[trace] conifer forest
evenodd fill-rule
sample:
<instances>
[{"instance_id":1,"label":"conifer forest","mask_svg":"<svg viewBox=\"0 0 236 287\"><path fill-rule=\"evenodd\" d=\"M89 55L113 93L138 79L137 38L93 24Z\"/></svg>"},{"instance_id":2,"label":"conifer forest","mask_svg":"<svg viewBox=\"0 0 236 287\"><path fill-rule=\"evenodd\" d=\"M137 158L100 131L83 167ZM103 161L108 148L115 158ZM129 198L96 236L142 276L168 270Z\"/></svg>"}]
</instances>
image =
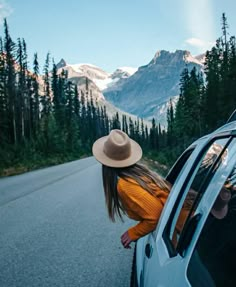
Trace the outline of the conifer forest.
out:
<instances>
[{"instance_id":1,"label":"conifer forest","mask_svg":"<svg viewBox=\"0 0 236 287\"><path fill-rule=\"evenodd\" d=\"M86 79L86 90L81 90L67 78L65 70L58 74L56 65L51 55L47 53L42 73L38 72L41 66L38 62L37 53L34 54L33 67L29 68L29 61L27 53L27 45L24 39L19 38L15 41L12 40L6 18L4 22L4 35L0 39L0 175L7 175L77 159L91 155L91 148L94 141L101 136L108 134L110 130L115 128L122 129L141 145L145 156L169 167L184 150L190 144L198 138L212 131L225 123L236 107L236 46L235 37L228 34L228 25L226 15L222 14L222 33L211 50L206 52L204 72L200 73L194 68L189 72L187 65L180 76L180 93L178 101L175 107L170 99L167 114L167 125L164 130L153 117L150 129L145 125L143 120L138 118L134 120L118 113L111 117L107 115L106 107L100 107L91 94L88 81Z\"/></svg>"}]
</instances>

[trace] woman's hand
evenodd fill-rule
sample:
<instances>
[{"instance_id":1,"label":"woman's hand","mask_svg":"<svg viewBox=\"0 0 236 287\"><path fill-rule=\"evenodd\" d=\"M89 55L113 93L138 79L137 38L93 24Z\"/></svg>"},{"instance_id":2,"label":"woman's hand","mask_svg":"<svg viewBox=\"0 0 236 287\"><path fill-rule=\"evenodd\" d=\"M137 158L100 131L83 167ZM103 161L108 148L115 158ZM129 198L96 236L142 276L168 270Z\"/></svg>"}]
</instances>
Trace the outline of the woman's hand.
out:
<instances>
[{"instance_id":1,"label":"woman's hand","mask_svg":"<svg viewBox=\"0 0 236 287\"><path fill-rule=\"evenodd\" d=\"M129 249L131 248L130 244L132 241L129 236L128 233L128 231L126 231L121 237L121 242L124 247L125 248Z\"/></svg>"}]
</instances>

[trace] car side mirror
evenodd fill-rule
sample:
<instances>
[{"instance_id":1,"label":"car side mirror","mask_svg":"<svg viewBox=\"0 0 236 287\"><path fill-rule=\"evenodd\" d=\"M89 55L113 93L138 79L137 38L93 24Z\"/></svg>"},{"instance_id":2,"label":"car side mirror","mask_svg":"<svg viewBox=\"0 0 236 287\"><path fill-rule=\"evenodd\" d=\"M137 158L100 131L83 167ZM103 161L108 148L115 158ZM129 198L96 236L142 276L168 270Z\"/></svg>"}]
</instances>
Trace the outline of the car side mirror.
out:
<instances>
[{"instance_id":1,"label":"car side mirror","mask_svg":"<svg viewBox=\"0 0 236 287\"><path fill-rule=\"evenodd\" d=\"M199 213L197 214L196 214L192 217L190 219L187 224L184 228L180 236L179 242L177 248L178 253L182 256L184 255L184 251L186 250L189 245L194 234L198 223L199 222L202 215Z\"/></svg>"}]
</instances>

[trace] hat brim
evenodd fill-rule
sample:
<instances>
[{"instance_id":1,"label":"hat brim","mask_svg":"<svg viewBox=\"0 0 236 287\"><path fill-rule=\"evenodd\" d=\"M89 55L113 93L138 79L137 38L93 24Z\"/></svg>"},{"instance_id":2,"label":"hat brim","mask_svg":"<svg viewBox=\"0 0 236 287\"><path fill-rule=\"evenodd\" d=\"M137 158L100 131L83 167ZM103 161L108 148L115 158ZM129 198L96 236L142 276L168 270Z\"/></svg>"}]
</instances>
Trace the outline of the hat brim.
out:
<instances>
[{"instance_id":1,"label":"hat brim","mask_svg":"<svg viewBox=\"0 0 236 287\"><path fill-rule=\"evenodd\" d=\"M131 139L130 140L131 148L131 152L129 157L123 160L115 160L109 157L105 154L103 150L104 144L108 137L109 136L104 136L95 141L92 148L92 152L97 161L98 161L104 165L111 167L118 167L118 168L130 166L136 163L141 159L142 155L142 149L138 143Z\"/></svg>"}]
</instances>

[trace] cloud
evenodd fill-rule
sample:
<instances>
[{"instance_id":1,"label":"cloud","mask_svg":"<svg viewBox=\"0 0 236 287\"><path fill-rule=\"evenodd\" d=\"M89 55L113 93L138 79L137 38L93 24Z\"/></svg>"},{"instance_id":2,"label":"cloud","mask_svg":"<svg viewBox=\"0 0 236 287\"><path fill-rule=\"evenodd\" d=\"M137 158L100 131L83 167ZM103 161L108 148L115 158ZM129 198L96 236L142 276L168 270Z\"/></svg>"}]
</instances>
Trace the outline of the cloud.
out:
<instances>
[{"instance_id":1,"label":"cloud","mask_svg":"<svg viewBox=\"0 0 236 287\"><path fill-rule=\"evenodd\" d=\"M198 38L190 38L186 40L185 39L185 43L191 46L198 48L205 48L207 46L213 47L212 46L216 43L212 42L208 42Z\"/></svg>"},{"instance_id":2,"label":"cloud","mask_svg":"<svg viewBox=\"0 0 236 287\"><path fill-rule=\"evenodd\" d=\"M192 46L197 47L203 47L205 43L204 42L203 40L196 38L190 38L184 41L186 42L186 43Z\"/></svg>"},{"instance_id":3,"label":"cloud","mask_svg":"<svg viewBox=\"0 0 236 287\"><path fill-rule=\"evenodd\" d=\"M0 0L0 24L2 24L4 18L7 18L11 13L12 15L13 10L8 3L4 0Z\"/></svg>"},{"instance_id":4,"label":"cloud","mask_svg":"<svg viewBox=\"0 0 236 287\"><path fill-rule=\"evenodd\" d=\"M209 49L215 44L214 42L206 41L203 40L198 38L190 38L185 40L185 43L196 48L201 49Z\"/></svg>"}]
</instances>

